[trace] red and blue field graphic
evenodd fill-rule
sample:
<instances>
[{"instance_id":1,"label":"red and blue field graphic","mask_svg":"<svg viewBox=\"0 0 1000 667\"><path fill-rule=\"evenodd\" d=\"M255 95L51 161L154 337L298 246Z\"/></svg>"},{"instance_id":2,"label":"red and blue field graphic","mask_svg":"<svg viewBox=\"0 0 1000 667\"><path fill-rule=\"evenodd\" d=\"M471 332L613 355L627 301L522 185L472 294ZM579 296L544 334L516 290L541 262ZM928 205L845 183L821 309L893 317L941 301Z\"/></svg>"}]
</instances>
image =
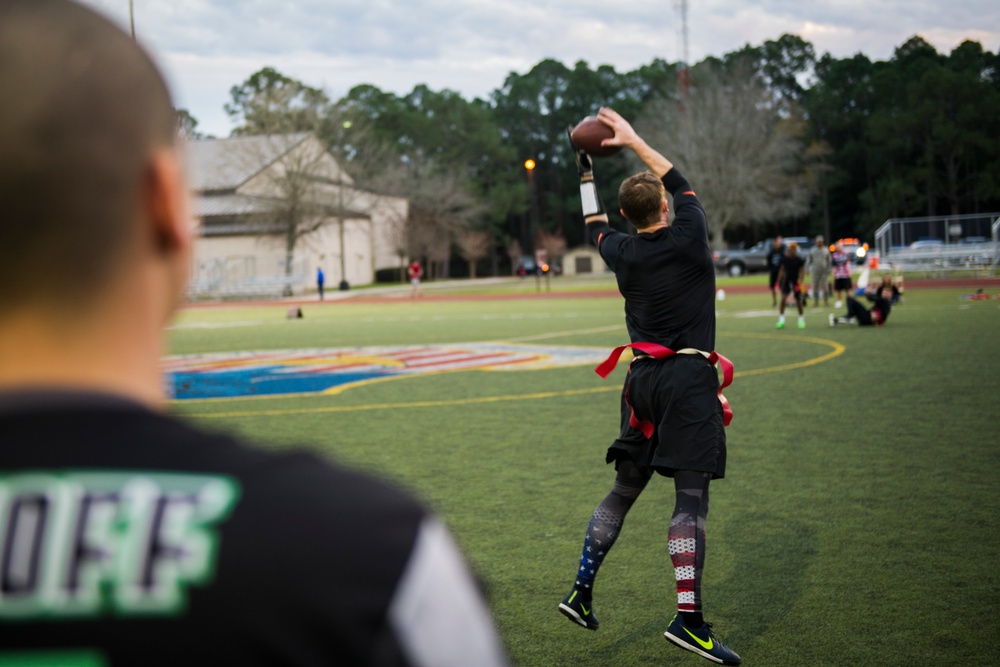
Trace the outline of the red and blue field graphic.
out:
<instances>
[{"instance_id":1,"label":"red and blue field graphic","mask_svg":"<svg viewBox=\"0 0 1000 667\"><path fill-rule=\"evenodd\" d=\"M326 393L335 393L366 382L418 374L471 370L510 371L597 364L607 356L608 350L601 348L524 345L501 343L471 343L467 344L384 347L362 347L221 353L168 357L163 363L174 400L215 399Z\"/></svg>"}]
</instances>

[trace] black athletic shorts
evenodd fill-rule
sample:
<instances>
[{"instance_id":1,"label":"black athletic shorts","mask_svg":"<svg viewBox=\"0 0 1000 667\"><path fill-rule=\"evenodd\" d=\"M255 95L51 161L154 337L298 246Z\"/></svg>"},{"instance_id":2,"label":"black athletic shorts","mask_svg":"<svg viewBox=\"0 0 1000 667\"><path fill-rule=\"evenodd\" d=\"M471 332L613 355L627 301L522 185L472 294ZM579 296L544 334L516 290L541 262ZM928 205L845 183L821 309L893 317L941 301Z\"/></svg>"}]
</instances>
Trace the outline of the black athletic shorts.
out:
<instances>
[{"instance_id":1,"label":"black athletic shorts","mask_svg":"<svg viewBox=\"0 0 1000 667\"><path fill-rule=\"evenodd\" d=\"M778 281L779 270L771 270L769 273L769 288L773 290L776 286Z\"/></svg>"},{"instance_id":2,"label":"black athletic shorts","mask_svg":"<svg viewBox=\"0 0 1000 667\"><path fill-rule=\"evenodd\" d=\"M684 354L659 360L641 357L632 362L623 388L621 411L621 434L608 449L606 460L610 463L627 457L640 467L650 467L669 478L678 470L690 470L712 473L714 478L724 478L726 463L726 435L724 430L722 405L718 398L719 381L716 368L702 356ZM630 403L638 419L652 422L655 428L652 438L647 440L641 431L630 426Z\"/></svg>"},{"instance_id":3,"label":"black athletic shorts","mask_svg":"<svg viewBox=\"0 0 1000 667\"><path fill-rule=\"evenodd\" d=\"M834 289L838 291L847 291L851 290L852 286L852 279L848 277L849 278L836 278L834 282Z\"/></svg>"},{"instance_id":4,"label":"black athletic shorts","mask_svg":"<svg viewBox=\"0 0 1000 667\"><path fill-rule=\"evenodd\" d=\"M787 295L795 292L797 296L801 296L801 292L796 292L796 282L783 281L781 285L780 289L783 295Z\"/></svg>"}]
</instances>

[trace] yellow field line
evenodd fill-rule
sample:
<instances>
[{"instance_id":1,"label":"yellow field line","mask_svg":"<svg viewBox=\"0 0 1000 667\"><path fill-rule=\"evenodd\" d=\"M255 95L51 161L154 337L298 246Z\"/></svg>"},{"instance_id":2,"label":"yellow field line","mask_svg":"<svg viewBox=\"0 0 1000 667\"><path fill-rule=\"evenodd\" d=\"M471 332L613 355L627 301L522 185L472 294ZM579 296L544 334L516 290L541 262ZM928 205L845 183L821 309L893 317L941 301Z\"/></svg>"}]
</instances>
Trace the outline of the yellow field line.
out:
<instances>
[{"instance_id":1,"label":"yellow field line","mask_svg":"<svg viewBox=\"0 0 1000 667\"><path fill-rule=\"evenodd\" d=\"M611 390L620 390L620 387L603 387L547 392L540 392L529 394L429 401L418 401L402 403L394 403L351 406L335 406L308 408L249 411L194 415L181 413L182 416L194 418L229 418L259 416L275 416L299 414L330 413L363 411L391 409L439 407L492 403L511 401L544 399L603 392Z\"/></svg>"},{"instance_id":2,"label":"yellow field line","mask_svg":"<svg viewBox=\"0 0 1000 667\"><path fill-rule=\"evenodd\" d=\"M839 343L828 339L816 338L805 336L790 337L776 334L751 334L719 334L723 337L735 337L765 339L779 339L787 341L804 341L828 346L833 348L831 352L816 358L789 364L745 371L737 371L733 376L737 378L800 369L823 363L841 355L846 351L846 347Z\"/></svg>"},{"instance_id":3,"label":"yellow field line","mask_svg":"<svg viewBox=\"0 0 1000 667\"><path fill-rule=\"evenodd\" d=\"M246 411L237 411L207 414L179 414L189 418L210 419L333 413L380 410L442 407L544 399L601 393L611 391L621 392L621 384L611 384L604 386L588 388L514 395L472 398L347 406L334 406ZM769 334L723 334L724 337L735 337L769 339L779 339L787 341L803 341L832 347L832 351L824 355L801 362L744 371L737 371L733 376L738 378L799 369L816 365L830 360L840 355L846 350L845 346L832 340L800 336L792 337Z\"/></svg>"}]
</instances>

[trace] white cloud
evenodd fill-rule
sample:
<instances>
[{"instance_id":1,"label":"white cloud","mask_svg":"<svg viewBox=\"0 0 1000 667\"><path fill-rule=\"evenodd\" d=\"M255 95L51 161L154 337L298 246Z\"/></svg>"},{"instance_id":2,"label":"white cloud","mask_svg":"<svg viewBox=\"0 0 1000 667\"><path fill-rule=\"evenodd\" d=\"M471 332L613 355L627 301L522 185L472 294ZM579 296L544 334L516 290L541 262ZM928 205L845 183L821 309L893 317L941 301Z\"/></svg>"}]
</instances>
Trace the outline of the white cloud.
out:
<instances>
[{"instance_id":1,"label":"white cloud","mask_svg":"<svg viewBox=\"0 0 1000 667\"><path fill-rule=\"evenodd\" d=\"M225 136L231 127L222 109L230 88L266 65L325 90L335 99L362 82L402 95L421 82L436 90L448 88L469 97L484 97L500 86L510 71L522 73L545 58L554 58L570 66L582 59L593 65L609 64L624 72L660 58L673 62L682 58L676 2L611 5L595 0L236 0L133 0L137 36L156 53L174 87L178 104L190 109L204 131ZM991 52L1000 48L1000 6L993 0L963 0L946 4L935 0L752 0L691 0L688 4L689 59L694 62L793 32L812 42L817 52L845 58L861 51L876 60L891 58L894 49L918 33L945 54L965 39L978 40ZM81 0L104 11L128 29L129 0Z\"/></svg>"}]
</instances>

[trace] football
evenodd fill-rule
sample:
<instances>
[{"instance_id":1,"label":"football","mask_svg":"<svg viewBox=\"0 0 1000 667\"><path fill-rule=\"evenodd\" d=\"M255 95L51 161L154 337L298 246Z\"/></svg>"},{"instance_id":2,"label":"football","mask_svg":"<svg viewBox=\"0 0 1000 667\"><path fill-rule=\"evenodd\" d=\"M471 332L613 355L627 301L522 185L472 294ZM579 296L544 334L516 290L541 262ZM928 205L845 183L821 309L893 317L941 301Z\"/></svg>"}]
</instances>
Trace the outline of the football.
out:
<instances>
[{"instance_id":1,"label":"football","mask_svg":"<svg viewBox=\"0 0 1000 667\"><path fill-rule=\"evenodd\" d=\"M600 141L614 136L614 132L594 116L588 116L579 122L572 130L570 134L571 141L576 148L584 151L592 157L603 157L612 155L621 151L621 146L602 146Z\"/></svg>"}]
</instances>

